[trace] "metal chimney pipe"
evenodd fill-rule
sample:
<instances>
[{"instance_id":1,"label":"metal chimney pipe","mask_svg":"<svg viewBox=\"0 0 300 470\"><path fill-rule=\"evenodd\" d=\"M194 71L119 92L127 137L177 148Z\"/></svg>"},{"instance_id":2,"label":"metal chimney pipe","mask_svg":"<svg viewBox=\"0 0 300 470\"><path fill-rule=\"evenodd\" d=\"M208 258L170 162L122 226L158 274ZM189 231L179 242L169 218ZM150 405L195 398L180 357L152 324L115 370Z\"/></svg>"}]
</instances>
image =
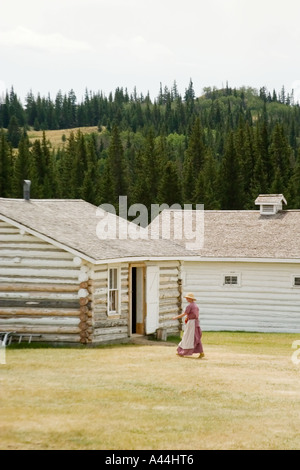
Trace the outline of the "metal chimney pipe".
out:
<instances>
[{"instance_id":1,"label":"metal chimney pipe","mask_svg":"<svg viewBox=\"0 0 300 470\"><path fill-rule=\"evenodd\" d=\"M24 180L23 184L23 188L24 200L26 201L30 201L30 193L31 181L29 180Z\"/></svg>"}]
</instances>

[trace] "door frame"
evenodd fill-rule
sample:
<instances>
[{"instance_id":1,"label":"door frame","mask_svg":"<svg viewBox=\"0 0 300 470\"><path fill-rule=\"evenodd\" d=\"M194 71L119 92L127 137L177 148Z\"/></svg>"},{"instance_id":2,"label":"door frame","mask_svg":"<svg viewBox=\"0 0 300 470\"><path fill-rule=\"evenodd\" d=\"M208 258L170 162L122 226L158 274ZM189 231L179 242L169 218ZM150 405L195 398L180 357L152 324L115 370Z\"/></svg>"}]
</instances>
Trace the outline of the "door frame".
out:
<instances>
[{"instance_id":1,"label":"door frame","mask_svg":"<svg viewBox=\"0 0 300 470\"><path fill-rule=\"evenodd\" d=\"M146 327L145 328L146 314L146 267L145 263L130 263L129 266L129 307L128 330L128 336L131 337L134 333L132 332L133 328L133 300L132 296L135 288L136 291L137 286L133 286L133 277L132 272L133 268L142 268L142 306L143 320L141 325L136 322L136 329L138 329L135 334L145 335Z\"/></svg>"}]
</instances>

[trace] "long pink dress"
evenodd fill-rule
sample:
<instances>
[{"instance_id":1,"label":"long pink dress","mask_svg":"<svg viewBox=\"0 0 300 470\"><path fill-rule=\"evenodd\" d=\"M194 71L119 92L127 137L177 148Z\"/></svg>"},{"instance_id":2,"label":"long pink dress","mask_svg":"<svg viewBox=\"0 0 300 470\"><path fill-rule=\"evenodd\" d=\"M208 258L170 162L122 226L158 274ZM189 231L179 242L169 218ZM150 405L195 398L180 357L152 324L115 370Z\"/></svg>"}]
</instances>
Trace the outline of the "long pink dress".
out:
<instances>
[{"instance_id":1,"label":"long pink dress","mask_svg":"<svg viewBox=\"0 0 300 470\"><path fill-rule=\"evenodd\" d=\"M191 302L187 307L185 311L187 315L188 321L185 328L182 340L179 344L177 349L177 353L181 356L190 356L195 353L203 353L203 348L201 340L202 336L202 331L200 327L199 318L199 308L195 302Z\"/></svg>"}]
</instances>

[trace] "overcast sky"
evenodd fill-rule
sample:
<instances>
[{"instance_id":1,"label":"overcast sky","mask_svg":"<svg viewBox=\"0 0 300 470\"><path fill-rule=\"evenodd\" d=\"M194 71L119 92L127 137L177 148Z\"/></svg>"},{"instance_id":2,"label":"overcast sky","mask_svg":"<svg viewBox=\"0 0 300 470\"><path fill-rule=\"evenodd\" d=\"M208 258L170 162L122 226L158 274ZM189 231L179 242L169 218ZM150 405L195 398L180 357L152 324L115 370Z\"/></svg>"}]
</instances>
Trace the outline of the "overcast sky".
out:
<instances>
[{"instance_id":1,"label":"overcast sky","mask_svg":"<svg viewBox=\"0 0 300 470\"><path fill-rule=\"evenodd\" d=\"M288 92L294 88L296 97L300 100L300 68L299 64L300 26L300 0L181 0L2 0L0 12L0 93L13 86L17 94L23 99L30 90L43 96L49 93L54 99L59 89L66 93L73 89L80 102L86 89L93 91L102 91L107 95L117 87L127 88L130 94L136 85L138 93L149 94L153 99L158 95L160 83L170 88L175 80L182 95L192 78L197 96L201 94L204 87L221 87L228 82L231 87L250 86L256 88L265 86L271 91L280 91L283 84Z\"/></svg>"}]
</instances>

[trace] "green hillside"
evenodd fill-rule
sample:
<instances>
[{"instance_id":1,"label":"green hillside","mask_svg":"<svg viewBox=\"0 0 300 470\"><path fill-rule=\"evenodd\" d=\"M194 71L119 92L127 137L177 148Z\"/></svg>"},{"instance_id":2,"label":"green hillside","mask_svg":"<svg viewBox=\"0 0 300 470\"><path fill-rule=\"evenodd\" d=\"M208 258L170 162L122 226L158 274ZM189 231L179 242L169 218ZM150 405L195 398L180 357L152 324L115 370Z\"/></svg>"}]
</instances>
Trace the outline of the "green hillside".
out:
<instances>
[{"instance_id":1,"label":"green hillside","mask_svg":"<svg viewBox=\"0 0 300 470\"><path fill-rule=\"evenodd\" d=\"M83 198L95 204L110 203L117 205L119 195L128 195L129 203L142 203L148 207L155 203L203 203L207 209L253 209L253 202L259 193L285 193L289 208L300 208L300 108L293 95L286 94L284 88L279 92L270 92L264 88L257 90L249 88L232 89L228 86L221 90L205 88L201 97L195 97L193 85L191 80L183 95L179 94L175 81L171 88L161 87L155 99L118 88L107 97L101 93L87 93L82 101L78 102L73 90L67 96L59 92L55 99L38 97L28 94L24 106L12 89L0 106L0 197L22 197L22 179L32 179L32 197L51 198Z\"/></svg>"}]
</instances>

